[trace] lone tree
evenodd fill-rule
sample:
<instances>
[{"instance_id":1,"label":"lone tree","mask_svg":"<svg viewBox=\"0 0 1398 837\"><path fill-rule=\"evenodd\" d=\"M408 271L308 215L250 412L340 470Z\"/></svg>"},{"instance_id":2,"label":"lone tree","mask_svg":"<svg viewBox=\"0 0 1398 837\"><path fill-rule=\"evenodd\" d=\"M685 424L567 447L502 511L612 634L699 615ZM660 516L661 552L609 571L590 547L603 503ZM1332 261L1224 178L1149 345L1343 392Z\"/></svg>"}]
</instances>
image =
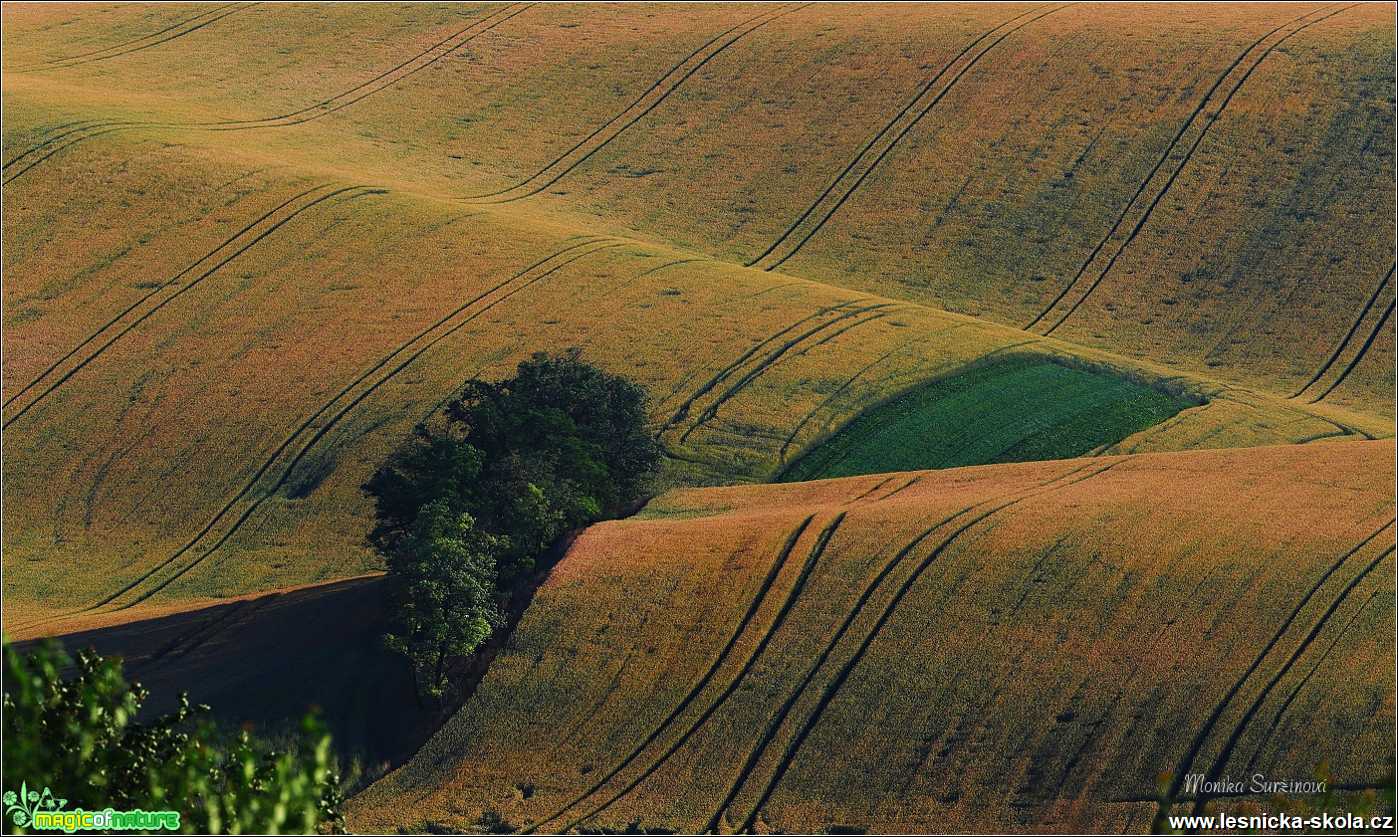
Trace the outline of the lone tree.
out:
<instances>
[{"instance_id":1,"label":"lone tree","mask_svg":"<svg viewBox=\"0 0 1398 837\"><path fill-rule=\"evenodd\" d=\"M495 382L471 380L436 420L418 427L413 437L363 487L376 503L376 523L368 540L387 562L396 619L387 639L389 646L412 659L420 693L441 699L447 686L451 658L469 655L499 626L514 594L527 586L547 550L566 532L619 513L643 498L648 479L660 462L660 448L645 428L645 391L634 383L583 362L577 349L561 355L536 354L519 365L513 378Z\"/></svg>"}]
</instances>

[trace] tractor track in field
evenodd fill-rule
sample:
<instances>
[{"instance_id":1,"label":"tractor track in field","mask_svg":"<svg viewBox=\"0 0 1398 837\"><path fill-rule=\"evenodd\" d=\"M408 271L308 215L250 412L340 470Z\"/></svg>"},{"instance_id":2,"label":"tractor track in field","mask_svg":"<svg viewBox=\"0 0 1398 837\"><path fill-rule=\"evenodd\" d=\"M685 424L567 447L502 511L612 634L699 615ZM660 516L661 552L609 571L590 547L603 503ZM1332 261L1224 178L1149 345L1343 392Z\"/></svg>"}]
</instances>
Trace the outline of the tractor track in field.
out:
<instances>
[{"instance_id":1,"label":"tractor track in field","mask_svg":"<svg viewBox=\"0 0 1398 837\"><path fill-rule=\"evenodd\" d=\"M775 270L801 250L836 214L913 128L917 126L955 86L962 77L979 63L982 58L1008 37L1031 23L1074 4L1068 3L1038 14L1006 30L987 46L966 61L932 99L888 141L865 167L857 167L859 163L887 133L895 123L902 119L951 67L972 51L975 45L1010 23L1025 16L1019 15L996 26L972 42L937 74L933 79L850 163L811 206L760 256L748 262L747 266L767 271ZM838 183L857 170L861 171L853 180L795 243L777 258L776 251L796 233L830 197Z\"/></svg>"},{"instance_id":2,"label":"tractor track in field","mask_svg":"<svg viewBox=\"0 0 1398 837\"><path fill-rule=\"evenodd\" d=\"M1003 510L1032 498L1085 481L1108 471L1126 460L1117 460L1070 480L1095 463L1081 465L1030 488L977 503L946 519L917 537L871 582L841 626L771 721L722 803L709 820L705 831L715 832L728 809L751 777L767 748L775 738L788 716L876 590L897 565L936 530L979 506L993 506L963 523L942 539L910 573L894 593L853 654L826 685L810 714L795 733L739 831L749 831L825 711L908 593L931 565L962 535L973 527Z\"/></svg>"},{"instance_id":3,"label":"tractor track in field","mask_svg":"<svg viewBox=\"0 0 1398 837\"><path fill-rule=\"evenodd\" d=\"M868 497L893 480L894 476L888 476L878 482L871 487L855 496L846 502L847 505L852 505Z\"/></svg>"},{"instance_id":4,"label":"tractor track in field","mask_svg":"<svg viewBox=\"0 0 1398 837\"><path fill-rule=\"evenodd\" d=\"M807 516L789 535L734 631L706 670L669 714L644 737L641 742L614 767L585 791L544 819L527 829L525 833L533 833L539 828L561 817L568 811L595 794L634 762L693 702L707 687L732 652L737 643L759 611L787 563L797 543L814 519L814 514Z\"/></svg>"},{"instance_id":5,"label":"tractor track in field","mask_svg":"<svg viewBox=\"0 0 1398 837\"><path fill-rule=\"evenodd\" d=\"M1357 609L1348 622L1341 628L1309 671L1296 685L1281 704L1259 741L1249 761L1244 775L1252 775L1257 761L1262 755L1285 714L1299 694L1306 686L1329 657L1339 642L1349 631L1368 607L1379 595L1379 591L1374 591Z\"/></svg>"},{"instance_id":6,"label":"tractor track in field","mask_svg":"<svg viewBox=\"0 0 1398 837\"><path fill-rule=\"evenodd\" d=\"M110 605L152 579L199 545L242 500L250 495L269 470L304 434L311 433L269 488L258 496L207 549L154 586L116 608L125 609L145 600L185 575L222 547L270 497L283 487L311 450L352 410L429 350L492 308L575 261L598 252L625 246L610 239L590 239L563 248L532 264L480 294L400 345L358 376L295 428L201 530L169 557L107 597L77 612L88 612ZM312 426L338 403L397 357L411 349L412 353L349 400L333 415L311 432ZM490 295L504 290L480 308L470 309ZM452 323L453 318L469 311L468 315Z\"/></svg>"},{"instance_id":7,"label":"tractor track in field","mask_svg":"<svg viewBox=\"0 0 1398 837\"><path fill-rule=\"evenodd\" d=\"M817 564L846 516L846 512L841 511L820 532L779 610L733 679L724 689L667 749L633 780L602 803L576 818L562 829L565 833L605 810L638 787L690 740L741 686L774 637L779 632L803 591Z\"/></svg>"},{"instance_id":8,"label":"tractor track in field","mask_svg":"<svg viewBox=\"0 0 1398 837\"><path fill-rule=\"evenodd\" d=\"M771 270L794 254L795 250L776 263L764 264L774 252L793 236L831 196L839 186L874 149L877 144L928 94L950 69L978 44L1001 28L1045 7L1039 6L1005 20L979 35L942 66L918 91L855 155L820 194L762 253L743 263L748 267ZM900 132L888 147L895 146L902 137ZM914 124L923 117L923 112L913 120ZM881 153L870 167L877 166ZM859 187L858 181L848 191Z\"/></svg>"},{"instance_id":9,"label":"tractor track in field","mask_svg":"<svg viewBox=\"0 0 1398 837\"><path fill-rule=\"evenodd\" d=\"M157 31L148 33L113 44L86 52L53 58L39 62L31 67L36 68L47 65L59 64L92 56L130 46L159 36L198 20L239 5L237 2L230 2L192 16L184 18ZM24 71L24 67L16 71Z\"/></svg>"},{"instance_id":10,"label":"tractor track in field","mask_svg":"<svg viewBox=\"0 0 1398 837\"><path fill-rule=\"evenodd\" d=\"M228 605L225 612L180 634L164 645L149 657L129 666L128 670L134 674L142 674L168 661L180 659L195 651L233 624L247 619L270 604L278 596L264 595L254 599L243 599Z\"/></svg>"},{"instance_id":11,"label":"tractor track in field","mask_svg":"<svg viewBox=\"0 0 1398 837\"><path fill-rule=\"evenodd\" d=\"M28 383L3 401L5 409L36 386L63 363L127 315L162 291L175 284L182 278L261 223L296 200L322 188L323 184L293 196L249 223L173 276L159 284L88 335L68 352L56 360Z\"/></svg>"},{"instance_id":12,"label":"tractor track in field","mask_svg":"<svg viewBox=\"0 0 1398 837\"><path fill-rule=\"evenodd\" d=\"M678 442L683 445L692 433L699 429L716 416L720 408L760 376L783 360L791 350L807 339L840 322L872 312L881 311L888 313L885 309L896 308L896 303L877 303L857 308L846 308L831 318L789 340L767 355L714 400L680 436ZM862 324L874 318L867 318L857 324Z\"/></svg>"},{"instance_id":13,"label":"tractor track in field","mask_svg":"<svg viewBox=\"0 0 1398 837\"><path fill-rule=\"evenodd\" d=\"M183 20L156 32L90 52L45 61L26 67L18 68L13 72L30 72L52 69L62 69L111 59L143 51L179 38L209 26L232 15L261 4L260 3L231 3ZM167 33L192 23L197 24L173 34ZM151 41L142 45L141 41Z\"/></svg>"},{"instance_id":14,"label":"tractor track in field","mask_svg":"<svg viewBox=\"0 0 1398 837\"><path fill-rule=\"evenodd\" d=\"M795 438L800 432L815 416L828 407L866 373L916 342L915 340L906 340L857 370L817 405L804 415L784 438L778 452L779 470L785 466L787 452L794 443Z\"/></svg>"},{"instance_id":15,"label":"tractor track in field","mask_svg":"<svg viewBox=\"0 0 1398 837\"><path fill-rule=\"evenodd\" d=\"M1382 334L1387 323L1394 313L1395 307L1395 301L1390 301L1369 335L1356 354L1349 362L1339 376L1323 391L1309 402L1313 404L1323 400L1342 384L1365 356L1378 337Z\"/></svg>"},{"instance_id":16,"label":"tractor track in field","mask_svg":"<svg viewBox=\"0 0 1398 837\"><path fill-rule=\"evenodd\" d=\"M370 195L384 194L385 190L374 189L366 186L349 186L324 193L279 218L245 242L239 241L237 248L188 283L179 286L178 290L164 297L130 322L46 387L3 422L3 429L7 429L37 405L101 356L109 348L166 306L217 273L222 268L289 223L320 204L341 196L347 200ZM159 291L173 286L181 277L210 258L205 256L129 308L62 358L52 367L18 394L16 399L88 343L97 338L142 303L152 298ZM235 241L291 204L327 187L322 184L292 198L263 216L229 241ZM226 242L210 253L216 253L228 246Z\"/></svg>"},{"instance_id":17,"label":"tractor track in field","mask_svg":"<svg viewBox=\"0 0 1398 837\"><path fill-rule=\"evenodd\" d=\"M876 502L882 502L887 500L907 489L919 483L924 479L924 475L918 475L909 479L900 486L896 488L879 498Z\"/></svg>"},{"instance_id":18,"label":"tractor track in field","mask_svg":"<svg viewBox=\"0 0 1398 837\"><path fill-rule=\"evenodd\" d=\"M664 74L626 108L533 174L513 185L496 191L467 196L463 199L472 203L507 203L533 196L553 185L601 150L664 102L691 77L711 61L741 39L781 17L802 10L813 3L787 4L754 16L714 37ZM715 49L715 44L734 32L738 32ZM648 97L658 91L659 95L648 101ZM605 138L595 141L604 134Z\"/></svg>"},{"instance_id":19,"label":"tractor track in field","mask_svg":"<svg viewBox=\"0 0 1398 837\"><path fill-rule=\"evenodd\" d=\"M1385 560L1394 555L1395 546L1390 545L1375 558L1360 570L1334 598L1292 653L1259 692L1235 726L1206 776L1205 783L1214 782L1221 775L1241 738L1255 716L1265 702L1274 687L1288 674L1299 659L1303 656L1334 614L1348 598L1351 592ZM1207 793L1200 792L1196 797L1194 808L1195 815L1201 813L1209 798Z\"/></svg>"},{"instance_id":20,"label":"tractor track in field","mask_svg":"<svg viewBox=\"0 0 1398 837\"><path fill-rule=\"evenodd\" d=\"M1331 353L1304 384L1287 397L1294 399L1298 398L1321 378L1329 370L1342 354L1377 301L1393 279L1396 265L1390 268L1355 318L1347 331L1338 342Z\"/></svg>"},{"instance_id":21,"label":"tractor track in field","mask_svg":"<svg viewBox=\"0 0 1398 837\"><path fill-rule=\"evenodd\" d=\"M167 122L128 120L89 121L74 123L68 128L32 145L3 164L6 185L58 153L82 142L111 132L149 128L167 128L212 131L229 131L289 127L317 120L361 101L391 87L432 66L472 41L532 7L534 3L511 3L477 20L402 63L354 87L294 111L275 116L243 120L223 120L203 122ZM45 149L46 153L15 171L10 171L16 164Z\"/></svg>"},{"instance_id":22,"label":"tractor track in field","mask_svg":"<svg viewBox=\"0 0 1398 837\"><path fill-rule=\"evenodd\" d=\"M1044 336L1050 335L1066 322L1103 282L1120 257L1131 245L1192 158L1194 154L1233 98L1252 74L1272 52L1292 37L1312 26L1352 8L1355 4L1337 9L1332 5L1306 13L1271 30L1248 46L1218 77L1180 128L1102 240L1093 250L1073 278L1024 329L1031 330L1038 325L1078 286L1090 267L1121 227L1133 207L1175 152L1182 140L1229 77L1260 47L1276 34L1292 26L1296 27L1262 49L1212 113L1206 116L1198 133L1162 186L1146 205L1140 217L1107 261L1102 270L1060 317L1042 332ZM1322 15L1308 21L1313 15Z\"/></svg>"},{"instance_id":23,"label":"tractor track in field","mask_svg":"<svg viewBox=\"0 0 1398 837\"><path fill-rule=\"evenodd\" d=\"M1180 795L1187 773L1214 729L1234 699L1261 666L1273 649L1290 630L1298 616L1325 583L1362 549L1395 524L1391 518L1344 553L1326 569L1303 595L1249 665L1224 694L1196 733L1194 738L1171 775L1170 784L1162 797L1158 798L1157 825L1163 822L1166 815Z\"/></svg>"},{"instance_id":24,"label":"tractor track in field","mask_svg":"<svg viewBox=\"0 0 1398 837\"><path fill-rule=\"evenodd\" d=\"M739 369L756 354L774 341L810 321L854 304L857 300L849 300L833 305L823 306L762 339L716 373L676 408L672 415L659 429L656 433L657 438L687 418L695 402L711 391Z\"/></svg>"}]
</instances>

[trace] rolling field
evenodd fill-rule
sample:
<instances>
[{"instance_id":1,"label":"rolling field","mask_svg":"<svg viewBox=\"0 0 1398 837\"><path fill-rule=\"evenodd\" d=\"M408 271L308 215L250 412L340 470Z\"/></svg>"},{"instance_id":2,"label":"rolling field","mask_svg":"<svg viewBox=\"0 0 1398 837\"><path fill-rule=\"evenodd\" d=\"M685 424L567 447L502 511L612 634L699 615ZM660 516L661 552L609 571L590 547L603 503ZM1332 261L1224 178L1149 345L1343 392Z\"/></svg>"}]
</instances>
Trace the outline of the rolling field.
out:
<instances>
[{"instance_id":1,"label":"rolling field","mask_svg":"<svg viewBox=\"0 0 1398 837\"><path fill-rule=\"evenodd\" d=\"M632 239L590 234L544 219L473 211L453 202L350 182L314 179L175 145L148 159L161 173L160 192L120 154L76 168L53 162L66 180L24 179L8 187L5 308L12 351L5 367L7 614L19 628L36 619L159 601L198 600L355 575L375 567L361 540L370 508L357 489L392 447L472 374L498 374L537 348L578 346L595 362L635 378L650 390L656 431L670 451L670 484L764 480L864 409L998 352L1061 357L1104 366L1207 403L1121 441L1132 449L1167 450L1392 435L1381 418L1227 385L947 312L710 260ZM94 568L93 573L64 574L75 561ZM169 194L191 194L190 205L166 200Z\"/></svg>"},{"instance_id":2,"label":"rolling field","mask_svg":"<svg viewBox=\"0 0 1398 837\"><path fill-rule=\"evenodd\" d=\"M517 828L820 831L832 826L901 831L1022 828L1145 830L1155 813L1159 774L1195 772L1311 777L1322 761L1336 771L1334 782L1356 791L1380 783L1393 731L1393 443L1375 442L1095 459L858 477L800 484L685 490L657 498L639 518L589 529L555 570L472 702L407 764L355 799L350 822L360 829L471 827L490 812Z\"/></svg>"},{"instance_id":3,"label":"rolling field","mask_svg":"<svg viewBox=\"0 0 1398 837\"><path fill-rule=\"evenodd\" d=\"M980 317L1288 396L1319 371L1328 376L1313 398L1356 361L1327 401L1391 418L1392 340L1382 322L1391 302L1393 189L1392 17L1381 4L1182 6L1141 12L1130 6L1027 4L1003 6L770 6L575 9L521 4L349 11L325 7L247 5L140 43L73 58L176 23L182 10L41 10L14 4L6 26L6 183L22 183L69 157L84 166L96 149L129 142L242 148L302 170L345 174L489 209L511 207L736 263ZM1326 362L1357 318L1363 320L1338 366ZM330 46L354 42L352 57Z\"/></svg>"},{"instance_id":4,"label":"rolling field","mask_svg":"<svg viewBox=\"0 0 1398 837\"><path fill-rule=\"evenodd\" d=\"M710 830L1151 828L1160 773L1261 771L1309 777L1323 760L1355 799L1374 791L1393 732L1395 355L1394 9L1381 3L1136 4L233 4L4 4L3 15L3 622L7 637L61 635L130 656L162 685L193 679L259 723L324 696L355 749L401 764L430 732L409 718L389 736L363 726L364 707L404 696L325 673L328 692L280 691L248 667L261 654L283 673L314 667L319 634L376 673L391 663L371 642L381 561L364 542L374 511L360 489L384 458L474 376L503 377L532 352L567 350L641 385L665 463L643 513L586 529L552 574L464 711L353 805L355 828L512 826Z\"/></svg>"},{"instance_id":5,"label":"rolling field","mask_svg":"<svg viewBox=\"0 0 1398 837\"><path fill-rule=\"evenodd\" d=\"M783 471L780 479L785 482L985 463L1066 459L1112 445L1198 404L1123 379L1072 368L1040 358L999 360L905 394L887 403L865 411Z\"/></svg>"}]
</instances>

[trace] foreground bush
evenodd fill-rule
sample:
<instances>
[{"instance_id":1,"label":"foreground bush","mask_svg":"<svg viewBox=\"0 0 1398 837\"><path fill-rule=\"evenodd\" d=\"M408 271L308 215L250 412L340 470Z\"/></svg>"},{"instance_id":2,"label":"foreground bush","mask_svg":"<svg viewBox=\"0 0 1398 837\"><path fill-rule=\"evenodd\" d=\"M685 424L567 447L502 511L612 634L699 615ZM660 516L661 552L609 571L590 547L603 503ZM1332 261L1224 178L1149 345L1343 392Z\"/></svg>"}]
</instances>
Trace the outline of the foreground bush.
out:
<instances>
[{"instance_id":1,"label":"foreground bush","mask_svg":"<svg viewBox=\"0 0 1398 837\"><path fill-rule=\"evenodd\" d=\"M183 694L177 711L145 724L135 720L149 692L124 678L120 660L79 652L74 673L64 679L65 670L74 662L53 642L23 657L8 643L4 649L4 708L3 735L5 820L7 828L25 829L38 811L167 810L180 813L180 830L189 833L305 833L342 830L341 797L329 736L313 716L304 719L300 736L283 752L251 738L245 731L230 739L206 719L207 707L191 705Z\"/></svg>"}]
</instances>

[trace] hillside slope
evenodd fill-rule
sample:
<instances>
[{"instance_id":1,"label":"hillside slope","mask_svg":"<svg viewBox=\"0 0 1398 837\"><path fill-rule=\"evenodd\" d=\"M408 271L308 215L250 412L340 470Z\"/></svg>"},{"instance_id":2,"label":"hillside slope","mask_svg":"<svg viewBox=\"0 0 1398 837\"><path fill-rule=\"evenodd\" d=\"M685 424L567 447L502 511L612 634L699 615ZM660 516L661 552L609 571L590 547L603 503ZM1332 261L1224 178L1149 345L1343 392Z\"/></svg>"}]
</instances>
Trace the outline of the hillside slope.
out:
<instances>
[{"instance_id":1,"label":"hillside slope","mask_svg":"<svg viewBox=\"0 0 1398 837\"><path fill-rule=\"evenodd\" d=\"M1130 4L652 6L574 7L516 3L371 9L244 4L187 24L187 8L50 10L12 3L5 10L6 184L59 175L50 168L65 157L90 166L99 150L132 139L213 148L250 145L301 169L447 197L477 208L511 206L572 221L592 232L642 239L737 263L975 316L1255 387L1393 417L1393 15L1381 4L1172 5L1143 11Z\"/></svg>"},{"instance_id":2,"label":"hillside slope","mask_svg":"<svg viewBox=\"0 0 1398 837\"><path fill-rule=\"evenodd\" d=\"M657 499L640 518L592 527L557 567L471 702L408 763L354 800L351 822L358 829L470 827L497 817L516 828L816 831L835 826L894 831L1042 828L1148 830L1161 774L1198 773L1310 778L1324 762L1337 785L1357 791L1381 781L1393 732L1393 443L1373 442L1005 465L793 484L679 491Z\"/></svg>"},{"instance_id":3,"label":"hillside slope","mask_svg":"<svg viewBox=\"0 0 1398 837\"><path fill-rule=\"evenodd\" d=\"M7 617L13 621L137 604L232 595L359 574L375 566L362 542L370 507L358 488L382 459L469 376L502 374L528 352L579 346L591 361L632 378L650 391L652 421L671 454L668 480L679 484L763 480L870 407L932 380L958 377L977 364L1044 357L1110 372L1186 397L1187 410L1119 441L1121 450L1169 450L1392 435L1391 425L1379 417L1286 399L923 306L778 275L567 225L507 208L484 211L414 193L309 176L245 151L159 146L130 137L85 158L63 157L47 164L54 177L26 177L5 187L5 584ZM973 432L984 413L966 408L940 420L948 435ZM1048 411L1049 390L1014 407Z\"/></svg>"}]
</instances>

